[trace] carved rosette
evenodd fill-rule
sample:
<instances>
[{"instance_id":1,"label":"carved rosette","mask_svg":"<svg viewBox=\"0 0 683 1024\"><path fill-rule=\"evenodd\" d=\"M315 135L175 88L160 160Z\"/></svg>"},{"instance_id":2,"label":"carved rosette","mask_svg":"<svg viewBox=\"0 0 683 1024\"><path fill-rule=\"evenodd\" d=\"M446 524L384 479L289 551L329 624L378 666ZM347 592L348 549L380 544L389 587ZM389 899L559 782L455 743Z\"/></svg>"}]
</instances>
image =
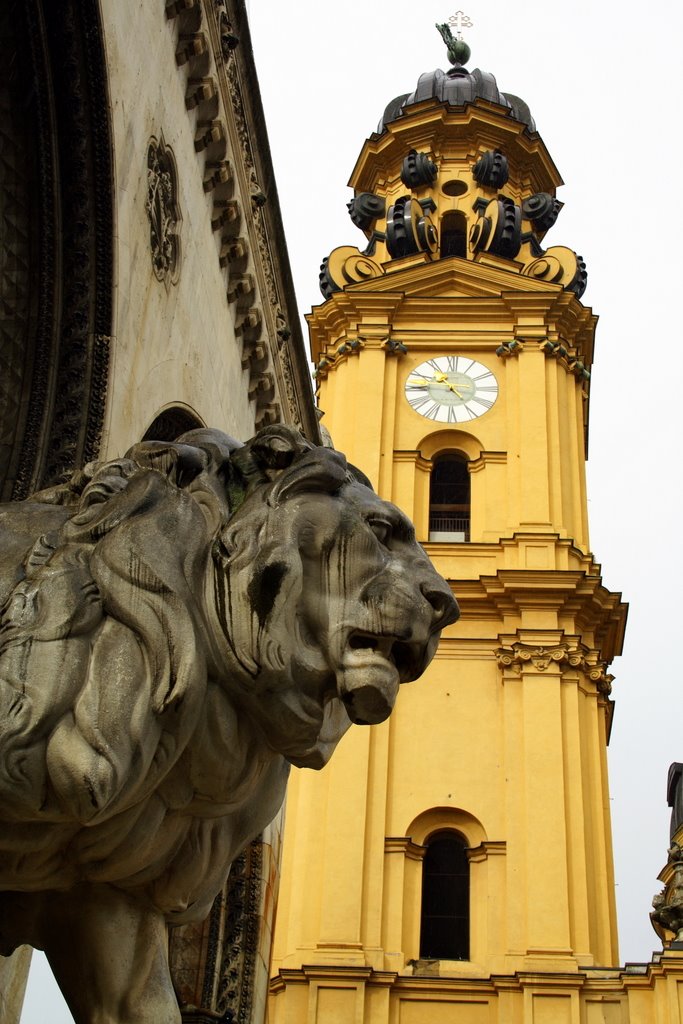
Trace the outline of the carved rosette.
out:
<instances>
[{"instance_id":1,"label":"carved rosette","mask_svg":"<svg viewBox=\"0 0 683 1024\"><path fill-rule=\"evenodd\" d=\"M181 220L181 215L178 200L177 173L172 151L164 144L163 132L159 141L154 137L149 141L147 159L147 188L146 209L150 224L150 246L154 273L158 280L168 284L177 282L180 270L180 241L178 233Z\"/></svg>"},{"instance_id":2,"label":"carved rosette","mask_svg":"<svg viewBox=\"0 0 683 1024\"><path fill-rule=\"evenodd\" d=\"M596 686L599 693L609 697L614 676L606 672L606 666L602 663L589 661L590 655L578 648L571 648L566 644L561 644L550 647L528 645L520 643L509 647L501 647L496 652L498 665L502 670L509 669L520 675L526 666L531 666L536 672L546 672L553 664L577 669L586 675Z\"/></svg>"}]
</instances>

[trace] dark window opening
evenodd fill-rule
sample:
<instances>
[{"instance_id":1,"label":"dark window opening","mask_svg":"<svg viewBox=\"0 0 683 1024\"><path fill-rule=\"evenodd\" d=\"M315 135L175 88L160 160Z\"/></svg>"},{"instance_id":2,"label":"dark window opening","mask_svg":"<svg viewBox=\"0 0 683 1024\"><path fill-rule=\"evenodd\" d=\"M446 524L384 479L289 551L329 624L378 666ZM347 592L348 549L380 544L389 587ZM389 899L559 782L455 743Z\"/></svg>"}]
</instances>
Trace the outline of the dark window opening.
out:
<instances>
[{"instance_id":1,"label":"dark window opening","mask_svg":"<svg viewBox=\"0 0 683 1024\"><path fill-rule=\"evenodd\" d=\"M443 216L441 221L440 244L440 258L454 256L466 258L467 254L467 223L465 215L459 212L449 212Z\"/></svg>"},{"instance_id":2,"label":"dark window opening","mask_svg":"<svg viewBox=\"0 0 683 1024\"><path fill-rule=\"evenodd\" d=\"M435 462L431 473L430 489L429 541L468 542L470 537L470 512L471 508L470 489L470 478L467 461L462 455L449 454L439 457Z\"/></svg>"},{"instance_id":3,"label":"dark window opening","mask_svg":"<svg viewBox=\"0 0 683 1024\"><path fill-rule=\"evenodd\" d=\"M429 840L423 864L420 952L420 959L469 960L469 866L464 839L455 833L438 833Z\"/></svg>"},{"instance_id":4,"label":"dark window opening","mask_svg":"<svg viewBox=\"0 0 683 1024\"><path fill-rule=\"evenodd\" d=\"M179 407L170 407L159 414L150 425L143 437L143 441L155 440L173 442L183 434L195 429L201 428L203 424L187 410Z\"/></svg>"}]
</instances>

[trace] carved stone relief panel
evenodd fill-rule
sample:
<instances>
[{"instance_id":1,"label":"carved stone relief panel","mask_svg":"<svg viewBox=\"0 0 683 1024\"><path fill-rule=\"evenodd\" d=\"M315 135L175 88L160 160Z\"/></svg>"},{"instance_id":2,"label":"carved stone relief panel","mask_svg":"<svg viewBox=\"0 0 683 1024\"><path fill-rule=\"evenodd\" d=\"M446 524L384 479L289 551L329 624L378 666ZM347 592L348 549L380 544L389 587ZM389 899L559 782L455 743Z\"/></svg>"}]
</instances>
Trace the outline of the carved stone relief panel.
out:
<instances>
[{"instance_id":1,"label":"carved stone relief panel","mask_svg":"<svg viewBox=\"0 0 683 1024\"><path fill-rule=\"evenodd\" d=\"M182 218L178 201L178 191L177 172L172 150L166 146L162 133L159 140L153 137L149 142L147 156L147 189L146 208L150 224L150 246L154 273L158 280L167 284L176 283L180 273L180 242L179 231Z\"/></svg>"}]
</instances>

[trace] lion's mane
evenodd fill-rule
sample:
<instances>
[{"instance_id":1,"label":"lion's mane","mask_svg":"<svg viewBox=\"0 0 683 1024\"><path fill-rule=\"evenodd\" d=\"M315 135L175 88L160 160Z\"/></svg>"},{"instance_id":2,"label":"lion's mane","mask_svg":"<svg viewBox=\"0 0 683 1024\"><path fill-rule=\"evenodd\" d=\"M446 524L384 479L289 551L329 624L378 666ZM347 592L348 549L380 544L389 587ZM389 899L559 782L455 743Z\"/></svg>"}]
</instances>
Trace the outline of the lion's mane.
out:
<instances>
[{"instance_id":1,"label":"lion's mane","mask_svg":"<svg viewBox=\"0 0 683 1024\"><path fill-rule=\"evenodd\" d=\"M156 901L169 913L182 912L197 896L191 876L203 871L208 888L246 838L222 835L224 850L218 859L210 851L226 828L220 817L240 805L240 796L254 786L272 790L272 773L279 775L275 807L265 800L263 827L281 800L284 769L260 734L235 723L226 738L224 726L239 710L239 684L231 694L230 667L223 664L225 642L231 647L243 690L265 661L277 666L287 655L264 635L252 646L232 640L229 608L216 609L215 563L230 560L245 566L258 557L269 509L300 487L336 491L350 476L343 455L315 449L296 432L281 426L264 431L244 447L216 430L193 431L172 444L149 442L136 445L121 459L89 466L65 484L38 494L22 506L6 507L1 517L5 603L0 626L0 808L8 827L0 841L0 888L65 888L84 877L133 887L154 884ZM179 888L177 864L193 857L195 867ZM165 892L170 860L175 864L172 891ZM35 540L26 540L26 518L31 520ZM216 611L226 635L215 637ZM238 515L245 501L250 504L250 517Z\"/></svg>"}]
</instances>

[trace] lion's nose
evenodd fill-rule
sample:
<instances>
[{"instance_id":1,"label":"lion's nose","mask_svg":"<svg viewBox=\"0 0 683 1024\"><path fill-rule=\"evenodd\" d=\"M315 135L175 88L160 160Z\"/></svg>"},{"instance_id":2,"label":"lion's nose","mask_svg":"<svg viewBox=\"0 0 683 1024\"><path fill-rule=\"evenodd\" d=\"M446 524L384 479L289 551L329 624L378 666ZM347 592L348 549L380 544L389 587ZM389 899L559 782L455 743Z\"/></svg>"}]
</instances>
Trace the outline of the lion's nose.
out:
<instances>
[{"instance_id":1,"label":"lion's nose","mask_svg":"<svg viewBox=\"0 0 683 1024\"><path fill-rule=\"evenodd\" d=\"M441 580L437 582L431 581L420 585L421 592L434 611L435 615L435 620L433 624L433 631L440 630L457 620L460 614L459 607L446 582Z\"/></svg>"}]
</instances>

